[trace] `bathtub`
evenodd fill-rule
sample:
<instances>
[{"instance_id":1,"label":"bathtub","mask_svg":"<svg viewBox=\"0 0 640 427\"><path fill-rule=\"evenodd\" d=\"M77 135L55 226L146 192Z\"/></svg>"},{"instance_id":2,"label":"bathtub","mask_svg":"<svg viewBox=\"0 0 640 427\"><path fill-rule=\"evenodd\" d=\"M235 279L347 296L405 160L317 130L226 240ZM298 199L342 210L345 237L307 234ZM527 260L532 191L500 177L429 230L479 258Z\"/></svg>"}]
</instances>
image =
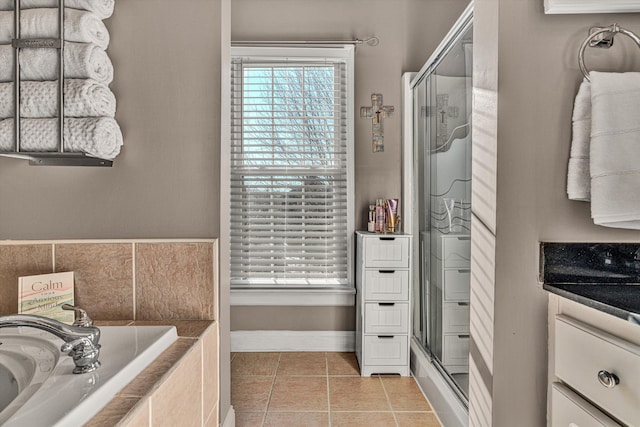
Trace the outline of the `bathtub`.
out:
<instances>
[{"instance_id":1,"label":"bathtub","mask_svg":"<svg viewBox=\"0 0 640 427\"><path fill-rule=\"evenodd\" d=\"M100 326L101 334L100 343L102 347L100 357L101 367L93 372L85 374L73 374L74 364L72 358L59 351L63 340L45 332L27 327L0 329L0 423L3 427L44 426L81 426L95 415L127 384L177 339L176 329L172 326Z\"/></svg>"}]
</instances>

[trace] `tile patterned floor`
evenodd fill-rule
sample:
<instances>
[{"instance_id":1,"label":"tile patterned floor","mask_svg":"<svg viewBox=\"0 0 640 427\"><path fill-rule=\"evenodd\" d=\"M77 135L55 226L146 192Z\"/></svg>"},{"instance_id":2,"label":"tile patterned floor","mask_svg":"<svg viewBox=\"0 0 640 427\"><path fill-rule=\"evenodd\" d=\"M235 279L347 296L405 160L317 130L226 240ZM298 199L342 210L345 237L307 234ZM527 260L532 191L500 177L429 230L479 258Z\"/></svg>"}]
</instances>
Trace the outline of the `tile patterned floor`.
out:
<instances>
[{"instance_id":1,"label":"tile patterned floor","mask_svg":"<svg viewBox=\"0 0 640 427\"><path fill-rule=\"evenodd\" d=\"M409 377L387 376L361 377L354 353L292 353L232 353L231 372L231 402L235 410L237 427L299 426L308 427L322 426L339 427L345 426L380 427L394 426L401 427L442 427L436 415L413 379Z\"/></svg>"}]
</instances>

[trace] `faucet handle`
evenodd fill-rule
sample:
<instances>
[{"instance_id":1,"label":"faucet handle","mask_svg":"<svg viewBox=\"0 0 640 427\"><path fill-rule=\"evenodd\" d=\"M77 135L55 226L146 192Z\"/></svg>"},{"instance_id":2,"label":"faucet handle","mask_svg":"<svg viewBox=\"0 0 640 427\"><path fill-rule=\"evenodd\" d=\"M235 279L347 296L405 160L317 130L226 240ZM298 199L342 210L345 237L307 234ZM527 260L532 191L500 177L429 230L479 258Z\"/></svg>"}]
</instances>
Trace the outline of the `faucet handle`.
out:
<instances>
[{"instance_id":1,"label":"faucet handle","mask_svg":"<svg viewBox=\"0 0 640 427\"><path fill-rule=\"evenodd\" d=\"M85 310L79 307L68 304L63 304L62 307L63 310L74 310L74 319L73 326L87 327L93 325L93 320L89 316Z\"/></svg>"}]
</instances>

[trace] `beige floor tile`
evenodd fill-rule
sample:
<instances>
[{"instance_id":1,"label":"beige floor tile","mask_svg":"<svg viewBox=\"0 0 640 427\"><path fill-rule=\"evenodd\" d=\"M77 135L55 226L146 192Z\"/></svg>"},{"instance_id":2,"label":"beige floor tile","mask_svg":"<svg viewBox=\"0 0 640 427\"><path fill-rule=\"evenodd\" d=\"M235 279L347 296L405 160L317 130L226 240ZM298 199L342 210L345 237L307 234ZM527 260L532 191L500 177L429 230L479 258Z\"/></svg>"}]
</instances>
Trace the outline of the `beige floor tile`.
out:
<instances>
[{"instance_id":1,"label":"beige floor tile","mask_svg":"<svg viewBox=\"0 0 640 427\"><path fill-rule=\"evenodd\" d=\"M273 376L232 376L231 385L231 402L236 412L255 412L266 411L267 404L273 383Z\"/></svg>"},{"instance_id":2,"label":"beige floor tile","mask_svg":"<svg viewBox=\"0 0 640 427\"><path fill-rule=\"evenodd\" d=\"M280 361L277 372L277 375L326 375L326 357L325 353L305 352L293 352L289 353L281 353Z\"/></svg>"},{"instance_id":3,"label":"beige floor tile","mask_svg":"<svg viewBox=\"0 0 640 427\"><path fill-rule=\"evenodd\" d=\"M412 377L407 377L383 376L382 381L393 409L395 411L410 411L421 412L432 411L431 407L418 387L415 381Z\"/></svg>"},{"instance_id":4,"label":"beige floor tile","mask_svg":"<svg viewBox=\"0 0 640 427\"><path fill-rule=\"evenodd\" d=\"M392 412L332 412L331 417L331 427L386 427L397 426Z\"/></svg>"},{"instance_id":5,"label":"beige floor tile","mask_svg":"<svg viewBox=\"0 0 640 427\"><path fill-rule=\"evenodd\" d=\"M264 424L265 427L279 427L288 426L293 427L297 426L312 427L325 427L329 426L329 416L328 412L268 412Z\"/></svg>"},{"instance_id":6,"label":"beige floor tile","mask_svg":"<svg viewBox=\"0 0 640 427\"><path fill-rule=\"evenodd\" d=\"M231 363L231 375L234 376L258 375L265 376L271 376L275 375L281 353L263 353L257 352L255 353L236 353L236 354Z\"/></svg>"},{"instance_id":7,"label":"beige floor tile","mask_svg":"<svg viewBox=\"0 0 640 427\"><path fill-rule=\"evenodd\" d=\"M442 427L442 426L437 418L433 413L417 412L394 412L398 422L399 427Z\"/></svg>"},{"instance_id":8,"label":"beige floor tile","mask_svg":"<svg viewBox=\"0 0 640 427\"><path fill-rule=\"evenodd\" d=\"M265 412L236 412L235 417L235 427L261 427L265 416Z\"/></svg>"},{"instance_id":9,"label":"beige floor tile","mask_svg":"<svg viewBox=\"0 0 640 427\"><path fill-rule=\"evenodd\" d=\"M359 365L358 364L354 353L335 353L327 353L328 373L330 375L360 375Z\"/></svg>"},{"instance_id":10,"label":"beige floor tile","mask_svg":"<svg viewBox=\"0 0 640 427\"><path fill-rule=\"evenodd\" d=\"M390 407L383 389L380 379L376 377L329 377L329 388L331 411L391 411Z\"/></svg>"},{"instance_id":11,"label":"beige floor tile","mask_svg":"<svg viewBox=\"0 0 640 427\"><path fill-rule=\"evenodd\" d=\"M328 411L327 394L327 382L326 377L315 377L309 376L303 377L295 376L291 377L285 376L276 376L276 379L269 403L268 411L276 411L280 412L293 411Z\"/></svg>"}]
</instances>

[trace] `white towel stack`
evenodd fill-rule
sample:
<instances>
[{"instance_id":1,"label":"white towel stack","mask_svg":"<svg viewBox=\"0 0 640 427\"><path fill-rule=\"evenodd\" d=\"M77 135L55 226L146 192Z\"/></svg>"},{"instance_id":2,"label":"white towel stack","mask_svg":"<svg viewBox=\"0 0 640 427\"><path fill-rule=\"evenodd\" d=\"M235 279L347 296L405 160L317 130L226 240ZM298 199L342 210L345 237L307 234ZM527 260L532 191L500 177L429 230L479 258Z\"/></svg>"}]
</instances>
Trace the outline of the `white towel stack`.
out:
<instances>
[{"instance_id":1,"label":"white towel stack","mask_svg":"<svg viewBox=\"0 0 640 427\"><path fill-rule=\"evenodd\" d=\"M64 53L64 147L66 152L81 152L93 156L111 160L119 154L122 143L122 134L115 120L115 97L108 87L113 78L113 66L105 50L109 43L109 34L102 20L110 17L113 12L115 0L65 0ZM20 53L20 117L20 129L21 151L58 151L58 81L59 77L58 50L49 48L21 48ZM14 129L15 103L14 62L15 49L10 45L14 36L14 0L0 0L0 150L9 152L15 150ZM21 12L20 18L21 38L58 38L58 0L20 0Z\"/></svg>"},{"instance_id":2,"label":"white towel stack","mask_svg":"<svg viewBox=\"0 0 640 427\"><path fill-rule=\"evenodd\" d=\"M590 72L591 83L583 82L576 98L574 110L573 137L568 172L567 191L570 199L574 200L591 201L591 215L596 225L618 228L640 229L640 115L640 73L610 73Z\"/></svg>"}]
</instances>

